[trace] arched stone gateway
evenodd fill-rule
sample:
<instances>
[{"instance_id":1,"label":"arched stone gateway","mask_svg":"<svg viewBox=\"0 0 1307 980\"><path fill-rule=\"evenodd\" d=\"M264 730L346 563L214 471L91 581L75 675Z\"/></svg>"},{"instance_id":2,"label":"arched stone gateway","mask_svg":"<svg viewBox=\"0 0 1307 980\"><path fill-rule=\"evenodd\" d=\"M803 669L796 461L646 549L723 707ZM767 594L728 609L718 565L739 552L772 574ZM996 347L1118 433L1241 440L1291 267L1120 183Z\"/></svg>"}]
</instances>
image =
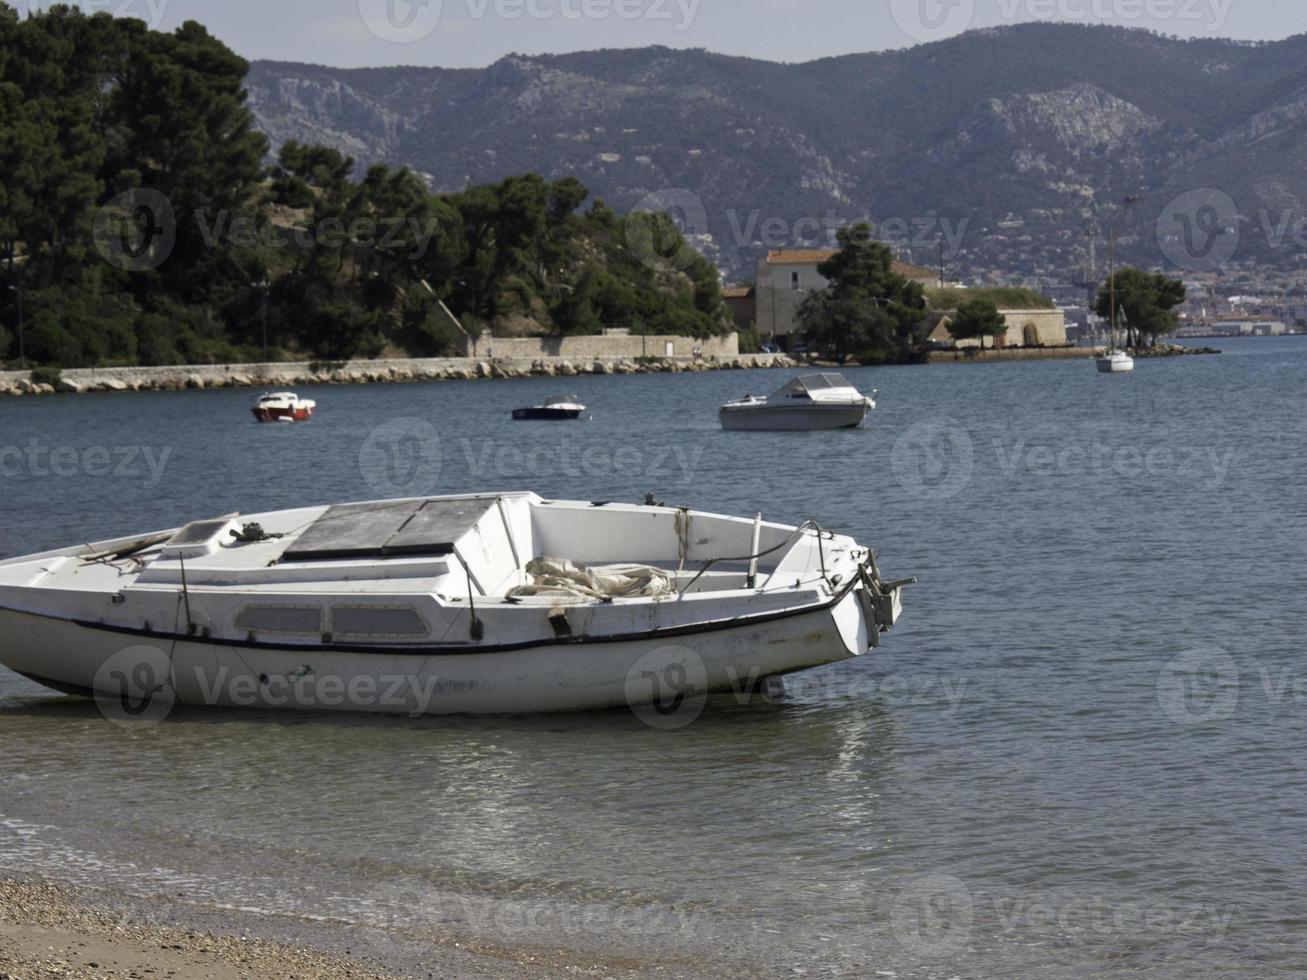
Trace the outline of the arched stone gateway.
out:
<instances>
[{"instance_id":1,"label":"arched stone gateway","mask_svg":"<svg viewBox=\"0 0 1307 980\"><path fill-rule=\"evenodd\" d=\"M1041 346L1041 341L1039 332L1037 326L1032 322L1027 322L1023 328L1023 344L1028 347L1034 347Z\"/></svg>"}]
</instances>

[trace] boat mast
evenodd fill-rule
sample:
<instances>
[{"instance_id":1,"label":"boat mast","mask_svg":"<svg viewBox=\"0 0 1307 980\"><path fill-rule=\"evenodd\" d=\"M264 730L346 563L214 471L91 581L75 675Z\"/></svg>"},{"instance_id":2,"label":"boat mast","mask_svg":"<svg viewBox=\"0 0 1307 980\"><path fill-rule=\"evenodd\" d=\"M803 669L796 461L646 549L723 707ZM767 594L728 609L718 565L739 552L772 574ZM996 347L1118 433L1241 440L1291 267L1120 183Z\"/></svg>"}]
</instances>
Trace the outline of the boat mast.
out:
<instances>
[{"instance_id":1,"label":"boat mast","mask_svg":"<svg viewBox=\"0 0 1307 980\"><path fill-rule=\"evenodd\" d=\"M1115 252L1116 226L1115 221L1110 229L1109 244L1109 286L1110 308L1110 345L1112 349L1116 349L1117 321L1117 314L1115 284Z\"/></svg>"}]
</instances>

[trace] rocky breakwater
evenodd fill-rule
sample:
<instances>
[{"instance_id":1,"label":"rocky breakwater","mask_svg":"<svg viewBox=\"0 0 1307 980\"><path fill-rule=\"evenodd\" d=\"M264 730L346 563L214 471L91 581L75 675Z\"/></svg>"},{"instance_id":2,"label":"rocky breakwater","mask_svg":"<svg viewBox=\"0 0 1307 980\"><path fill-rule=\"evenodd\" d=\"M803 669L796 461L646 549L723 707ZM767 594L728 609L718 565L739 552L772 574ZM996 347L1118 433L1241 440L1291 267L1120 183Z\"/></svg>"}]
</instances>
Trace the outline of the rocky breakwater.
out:
<instances>
[{"instance_id":1,"label":"rocky breakwater","mask_svg":"<svg viewBox=\"0 0 1307 980\"><path fill-rule=\"evenodd\" d=\"M718 370L788 368L797 363L784 355L740 355L720 358L677 358L655 359L600 358L592 359L539 358L526 360L462 358L361 361L335 364L301 362L248 365L217 365L162 367L122 367L68 370L61 372L0 372L0 396L52 395L58 393L84 394L90 392L192 390L215 388L290 388L313 385L402 383L650 373L679 373Z\"/></svg>"},{"instance_id":2,"label":"rocky breakwater","mask_svg":"<svg viewBox=\"0 0 1307 980\"><path fill-rule=\"evenodd\" d=\"M1175 344L1158 343L1154 346L1134 349L1130 351L1131 355L1136 358L1149 358L1196 355L1216 355L1222 353L1218 349L1207 347L1191 347Z\"/></svg>"}]
</instances>

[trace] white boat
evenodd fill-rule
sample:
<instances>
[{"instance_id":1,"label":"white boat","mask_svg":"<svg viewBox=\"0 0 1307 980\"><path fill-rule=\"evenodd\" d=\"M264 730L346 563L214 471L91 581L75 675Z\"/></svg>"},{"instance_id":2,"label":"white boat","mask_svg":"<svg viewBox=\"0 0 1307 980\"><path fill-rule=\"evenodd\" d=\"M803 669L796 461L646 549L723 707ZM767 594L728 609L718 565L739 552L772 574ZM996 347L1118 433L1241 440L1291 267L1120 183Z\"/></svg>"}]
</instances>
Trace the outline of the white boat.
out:
<instances>
[{"instance_id":1,"label":"white boat","mask_svg":"<svg viewBox=\"0 0 1307 980\"><path fill-rule=\"evenodd\" d=\"M799 376L767 398L752 396L729 402L721 407L719 414L722 428L732 430L775 431L799 431L853 428L861 424L868 413L876 407L874 398L863 395L841 374L829 372Z\"/></svg>"},{"instance_id":2,"label":"white boat","mask_svg":"<svg viewBox=\"0 0 1307 980\"><path fill-rule=\"evenodd\" d=\"M514 410L512 416L514 420L550 421L569 420L576 420L584 414L586 407L574 396L549 397L543 404Z\"/></svg>"},{"instance_id":3,"label":"white boat","mask_svg":"<svg viewBox=\"0 0 1307 980\"><path fill-rule=\"evenodd\" d=\"M1117 349L1109 349L1096 358L1097 370L1102 373L1122 373L1133 372L1135 365L1134 358L1124 351Z\"/></svg>"},{"instance_id":4,"label":"white boat","mask_svg":"<svg viewBox=\"0 0 1307 980\"><path fill-rule=\"evenodd\" d=\"M1134 358L1125 350L1118 347L1118 324L1120 309L1116 294L1116 263L1115 258L1117 225L1113 223L1109 236L1109 278L1107 284L1109 295L1110 327L1110 345L1103 353L1095 358L1098 373L1133 373L1135 366ZM1125 200L1127 208L1138 202L1139 198L1131 196Z\"/></svg>"},{"instance_id":5,"label":"white boat","mask_svg":"<svg viewBox=\"0 0 1307 980\"><path fill-rule=\"evenodd\" d=\"M316 409L315 401L301 398L293 392L276 392L262 394L252 407L252 412L259 423L280 422L301 422L310 420Z\"/></svg>"},{"instance_id":6,"label":"white boat","mask_svg":"<svg viewBox=\"0 0 1307 980\"><path fill-rule=\"evenodd\" d=\"M771 678L865 654L899 618L903 582L883 582L870 548L810 523L798 527L664 507L543 500L530 492L346 504L200 521L172 530L0 561L0 663L64 693L194 705L421 714L550 712L661 704L669 691L679 696L758 689Z\"/></svg>"}]
</instances>

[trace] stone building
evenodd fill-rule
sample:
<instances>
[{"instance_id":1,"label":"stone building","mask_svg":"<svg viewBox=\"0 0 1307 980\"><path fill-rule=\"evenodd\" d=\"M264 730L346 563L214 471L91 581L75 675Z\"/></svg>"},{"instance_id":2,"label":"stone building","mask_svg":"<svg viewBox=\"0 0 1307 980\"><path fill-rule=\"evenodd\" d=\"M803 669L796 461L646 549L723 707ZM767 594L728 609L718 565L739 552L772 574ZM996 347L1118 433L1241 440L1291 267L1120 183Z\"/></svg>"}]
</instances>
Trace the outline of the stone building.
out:
<instances>
[{"instance_id":1,"label":"stone building","mask_svg":"<svg viewBox=\"0 0 1307 980\"><path fill-rule=\"evenodd\" d=\"M1003 309L999 311L1005 318L1008 330L1006 337L998 337L996 345L990 340L985 341L985 346L1010 347L1045 347L1068 346L1068 338L1065 315L1061 309ZM955 341L948 330L952 318L947 314L942 314L928 337L928 343L963 348L982 346L979 339L969 338Z\"/></svg>"},{"instance_id":2,"label":"stone building","mask_svg":"<svg viewBox=\"0 0 1307 980\"><path fill-rule=\"evenodd\" d=\"M830 282L818 272L818 267L837 254L838 250L831 249L774 250L758 262L756 284L754 291L755 319L760 340L765 344L775 344L789 351L800 339L802 331L797 322L797 312L803 301L812 293L826 288ZM929 288L940 286L938 271L895 261L894 271Z\"/></svg>"}]
</instances>

